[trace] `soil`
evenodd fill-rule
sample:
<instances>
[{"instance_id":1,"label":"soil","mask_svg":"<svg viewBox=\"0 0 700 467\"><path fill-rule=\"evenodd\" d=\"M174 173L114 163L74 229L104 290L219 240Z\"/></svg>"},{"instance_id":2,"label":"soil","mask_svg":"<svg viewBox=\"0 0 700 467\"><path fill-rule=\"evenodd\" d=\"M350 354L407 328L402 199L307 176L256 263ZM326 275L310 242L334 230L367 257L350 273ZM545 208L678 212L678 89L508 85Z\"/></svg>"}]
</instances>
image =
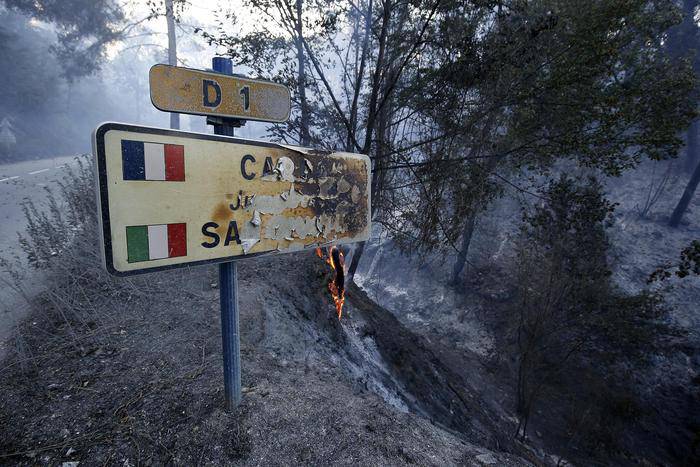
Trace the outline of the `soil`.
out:
<instances>
[{"instance_id":1,"label":"soil","mask_svg":"<svg viewBox=\"0 0 700 467\"><path fill-rule=\"evenodd\" d=\"M324 465L370 464L375 465L525 465L530 463L513 453L517 447L498 446L502 433L491 410L453 369L455 362L425 340L416 341L410 331L357 290L349 291L345 317L339 323L326 288L327 266L310 252L239 262L243 403L230 413L223 410L221 345L216 267L208 267L149 275L150 293L94 312L94 321L79 322L54 316L46 303L40 303L16 336L15 350L2 362L0 373L0 463L7 465L60 465L65 462L78 462L82 465L278 465L287 464ZM433 387L434 401L423 397Z\"/></svg>"},{"instance_id":2,"label":"soil","mask_svg":"<svg viewBox=\"0 0 700 467\"><path fill-rule=\"evenodd\" d=\"M538 201L522 193L510 193L495 203L479 218L462 279L456 286L450 285L454 255L452 251L418 257L414 254L404 255L387 239L375 234L376 240L365 248L357 279L370 298L391 312L399 322L426 340L460 355L471 385L485 403L500 410L488 409L490 416L496 416L501 427L508 426L515 416L512 338L507 331L505 310L513 297L511 274L513 245L521 217L521 206ZM667 322L686 333L685 337L674 341L661 353L651 356L651 365L643 371L620 371L621 379L628 378L628 388L611 389L618 402L635 399L640 402L639 416L619 427L607 427L619 435L620 450L614 459L609 452L596 453L603 464L695 464L700 455L700 323L697 305L700 300L700 276L681 279L673 278L664 284L651 287L662 291L670 311ZM681 249L700 237L700 196L696 195L680 227L675 230L667 225L668 217L685 187L688 176L673 169L667 188L642 218L639 213L648 193L660 182L669 162L645 164L621 177L607 180L609 200L618 204L613 223L608 230L612 245L610 259L614 272L613 279L621 291L632 294L648 288L647 278L657 267L677 261ZM532 418L529 443L545 459L548 451L585 464L591 460L569 420L582 415L567 412L576 387L585 387L589 382L576 381L575 374L564 378L573 390L560 394L547 394Z\"/></svg>"}]
</instances>

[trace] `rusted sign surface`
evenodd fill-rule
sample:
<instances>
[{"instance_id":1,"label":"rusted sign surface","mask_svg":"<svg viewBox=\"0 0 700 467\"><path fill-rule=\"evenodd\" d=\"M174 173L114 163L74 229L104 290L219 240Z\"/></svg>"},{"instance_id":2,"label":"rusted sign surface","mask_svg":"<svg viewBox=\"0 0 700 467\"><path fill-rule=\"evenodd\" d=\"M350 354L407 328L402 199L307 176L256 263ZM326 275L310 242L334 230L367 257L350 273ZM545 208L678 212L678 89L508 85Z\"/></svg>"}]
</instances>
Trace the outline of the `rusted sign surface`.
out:
<instances>
[{"instance_id":1,"label":"rusted sign surface","mask_svg":"<svg viewBox=\"0 0 700 467\"><path fill-rule=\"evenodd\" d=\"M210 72L159 64L151 68L149 74L150 94L153 105L163 111L202 115L208 115L261 121L284 122L289 118L291 106L290 93L287 87L273 82L249 79Z\"/></svg>"},{"instance_id":2,"label":"rusted sign surface","mask_svg":"<svg viewBox=\"0 0 700 467\"><path fill-rule=\"evenodd\" d=\"M94 135L103 251L106 268L113 274L124 275L194 264L228 261L238 257L290 251L367 240L370 230L370 161L365 155L321 152L315 150L226 137L112 123L106 123L97 128Z\"/></svg>"}]
</instances>

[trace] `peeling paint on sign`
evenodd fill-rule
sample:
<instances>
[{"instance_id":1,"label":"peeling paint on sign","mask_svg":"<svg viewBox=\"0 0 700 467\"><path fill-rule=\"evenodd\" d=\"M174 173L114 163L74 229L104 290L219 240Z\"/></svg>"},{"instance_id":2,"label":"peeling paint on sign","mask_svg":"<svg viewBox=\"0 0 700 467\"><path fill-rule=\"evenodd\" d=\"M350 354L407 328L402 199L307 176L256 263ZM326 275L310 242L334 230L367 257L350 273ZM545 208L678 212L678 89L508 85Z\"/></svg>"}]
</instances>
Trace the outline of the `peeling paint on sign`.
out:
<instances>
[{"instance_id":1,"label":"peeling paint on sign","mask_svg":"<svg viewBox=\"0 0 700 467\"><path fill-rule=\"evenodd\" d=\"M291 107L290 92L286 86L265 80L255 80L212 72L158 64L150 68L149 79L151 101L156 108L163 111L202 115L206 115L282 123L289 118Z\"/></svg>"},{"instance_id":2,"label":"peeling paint on sign","mask_svg":"<svg viewBox=\"0 0 700 467\"><path fill-rule=\"evenodd\" d=\"M365 155L317 151L310 149L217 136L109 123L97 128L95 138L105 261L109 272L121 275L193 264L228 261L236 257L301 250L305 248L362 241L370 236L370 161ZM149 147L181 148L184 176L176 181L125 178L126 168L137 174L142 160L144 173L148 171L147 159L155 156L148 150L129 152L132 148ZM152 232L161 232L164 253L152 257L142 252L150 243L137 237L137 232ZM185 243L174 249L167 249L174 239Z\"/></svg>"}]
</instances>

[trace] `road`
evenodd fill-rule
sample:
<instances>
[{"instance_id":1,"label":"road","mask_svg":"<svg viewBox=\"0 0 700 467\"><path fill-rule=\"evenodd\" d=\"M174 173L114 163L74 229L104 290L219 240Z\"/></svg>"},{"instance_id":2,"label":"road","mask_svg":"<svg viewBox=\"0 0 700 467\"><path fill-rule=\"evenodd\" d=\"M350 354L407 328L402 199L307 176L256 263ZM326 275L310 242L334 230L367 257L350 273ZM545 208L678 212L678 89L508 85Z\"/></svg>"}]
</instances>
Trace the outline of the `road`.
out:
<instances>
[{"instance_id":1,"label":"road","mask_svg":"<svg viewBox=\"0 0 700 467\"><path fill-rule=\"evenodd\" d=\"M22 201L31 200L40 207L46 198L44 187L55 187L65 167L75 163L75 155L54 158L26 161L0 165L0 257L12 260L21 271L29 273L22 287L30 297L40 290L41 282L36 272L29 269L18 243L18 233L25 230L25 219L22 210ZM27 301L9 285L10 279L5 271L0 271L0 359L4 356L11 343L10 338L13 329L27 313Z\"/></svg>"}]
</instances>

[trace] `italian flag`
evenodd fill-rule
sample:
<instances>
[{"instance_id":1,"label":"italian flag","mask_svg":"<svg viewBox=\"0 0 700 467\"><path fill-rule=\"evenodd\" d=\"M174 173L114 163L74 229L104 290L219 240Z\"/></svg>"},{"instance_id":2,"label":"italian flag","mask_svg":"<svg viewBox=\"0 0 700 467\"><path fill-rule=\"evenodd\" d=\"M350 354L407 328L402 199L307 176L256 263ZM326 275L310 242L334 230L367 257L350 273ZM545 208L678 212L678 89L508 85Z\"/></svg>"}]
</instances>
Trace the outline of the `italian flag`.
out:
<instances>
[{"instance_id":1,"label":"italian flag","mask_svg":"<svg viewBox=\"0 0 700 467\"><path fill-rule=\"evenodd\" d=\"M186 239L186 223L177 223L175 224L165 224L153 225L131 226L126 226L126 232L128 259L129 263L160 259L183 256L187 256Z\"/></svg>"},{"instance_id":2,"label":"italian flag","mask_svg":"<svg viewBox=\"0 0 700 467\"><path fill-rule=\"evenodd\" d=\"M155 143L127 140L121 140L123 180L173 181L185 181L184 146L180 145Z\"/></svg>"}]
</instances>

